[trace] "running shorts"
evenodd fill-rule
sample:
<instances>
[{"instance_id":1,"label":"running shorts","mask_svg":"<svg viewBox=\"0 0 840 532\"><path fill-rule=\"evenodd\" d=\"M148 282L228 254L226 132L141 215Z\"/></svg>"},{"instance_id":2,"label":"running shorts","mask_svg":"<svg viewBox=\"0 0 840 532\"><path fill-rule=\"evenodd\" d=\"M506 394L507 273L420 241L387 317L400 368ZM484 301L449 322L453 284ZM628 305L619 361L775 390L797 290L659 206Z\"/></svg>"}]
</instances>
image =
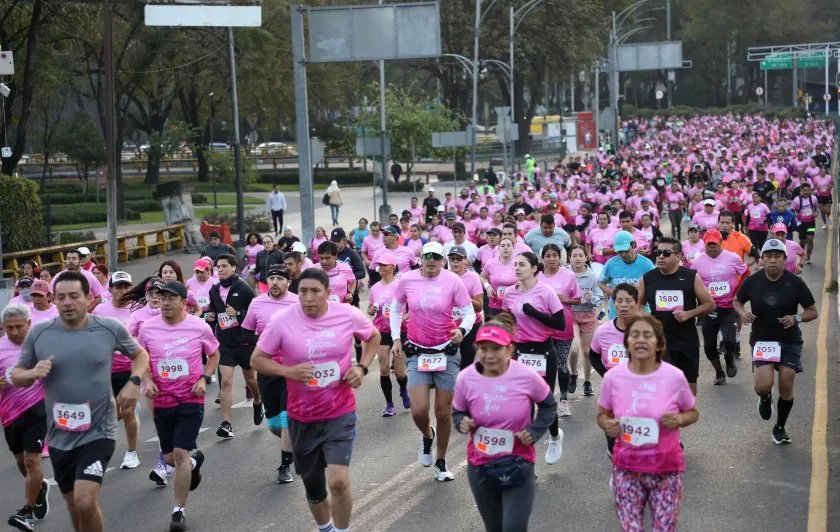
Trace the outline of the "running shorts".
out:
<instances>
[{"instance_id":1,"label":"running shorts","mask_svg":"<svg viewBox=\"0 0 840 532\"><path fill-rule=\"evenodd\" d=\"M112 392L115 399L122 389L129 381L131 375L131 371L123 371L125 372L112 373L111 376Z\"/></svg>"},{"instance_id":2,"label":"running shorts","mask_svg":"<svg viewBox=\"0 0 840 532\"><path fill-rule=\"evenodd\" d=\"M699 345L693 347L681 345L675 346L668 346L668 352L664 360L679 369L683 372L688 382L692 384L696 383L699 375L700 347Z\"/></svg>"},{"instance_id":3,"label":"running shorts","mask_svg":"<svg viewBox=\"0 0 840 532\"><path fill-rule=\"evenodd\" d=\"M778 364L782 365L794 370L797 374L803 372L803 368L801 360L801 356L802 344L786 343L781 343L781 360ZM766 361L753 361L753 367L755 368L778 363ZM751 349L751 355L754 348L754 342L750 343Z\"/></svg>"},{"instance_id":4,"label":"running shorts","mask_svg":"<svg viewBox=\"0 0 840 532\"><path fill-rule=\"evenodd\" d=\"M459 350L455 355L447 356L447 363L445 371L431 372L422 372L418 370L418 356L406 357L406 366L409 388L420 385L428 385L442 391L454 392L456 379L460 370L461 355Z\"/></svg>"},{"instance_id":5,"label":"running shorts","mask_svg":"<svg viewBox=\"0 0 840 532\"><path fill-rule=\"evenodd\" d=\"M598 309L593 309L588 311L573 312L573 317L574 323L578 325L581 333L594 332L598 328L599 324L597 317L598 317Z\"/></svg>"},{"instance_id":6,"label":"running shorts","mask_svg":"<svg viewBox=\"0 0 840 532\"><path fill-rule=\"evenodd\" d=\"M101 484L109 462L115 450L115 441L108 439L97 439L70 450L62 450L49 446L50 458L53 468L55 481L63 495L73 491L76 480L86 480Z\"/></svg>"},{"instance_id":7,"label":"running shorts","mask_svg":"<svg viewBox=\"0 0 840 532\"><path fill-rule=\"evenodd\" d=\"M329 465L338 465L349 466L352 457L355 432L356 416L355 412L350 412L337 418L319 422L303 422L288 418L289 432L293 450L295 467L298 473L303 479L308 478L322 471Z\"/></svg>"},{"instance_id":8,"label":"running shorts","mask_svg":"<svg viewBox=\"0 0 840 532\"><path fill-rule=\"evenodd\" d=\"M197 437L203 421L204 413L204 405L200 403L183 403L173 407L164 408L156 407L154 411L154 421L160 443L160 447L164 454L169 454L176 448L190 451L197 448Z\"/></svg>"},{"instance_id":9,"label":"running shorts","mask_svg":"<svg viewBox=\"0 0 840 532\"><path fill-rule=\"evenodd\" d=\"M265 415L266 419L270 419L280 415L286 409L288 396L286 378L278 376L267 376L257 373L257 381L265 411Z\"/></svg>"},{"instance_id":10,"label":"running shorts","mask_svg":"<svg viewBox=\"0 0 840 532\"><path fill-rule=\"evenodd\" d=\"M38 453L42 451L47 429L47 421L44 401L41 400L22 413L9 425L4 428L4 435L10 451L15 455L25 452Z\"/></svg>"},{"instance_id":11,"label":"running shorts","mask_svg":"<svg viewBox=\"0 0 840 532\"><path fill-rule=\"evenodd\" d=\"M250 359L255 347L250 345L236 346L228 346L220 345L219 349L220 353L220 366L234 367L238 366L245 370L251 370Z\"/></svg>"}]
</instances>

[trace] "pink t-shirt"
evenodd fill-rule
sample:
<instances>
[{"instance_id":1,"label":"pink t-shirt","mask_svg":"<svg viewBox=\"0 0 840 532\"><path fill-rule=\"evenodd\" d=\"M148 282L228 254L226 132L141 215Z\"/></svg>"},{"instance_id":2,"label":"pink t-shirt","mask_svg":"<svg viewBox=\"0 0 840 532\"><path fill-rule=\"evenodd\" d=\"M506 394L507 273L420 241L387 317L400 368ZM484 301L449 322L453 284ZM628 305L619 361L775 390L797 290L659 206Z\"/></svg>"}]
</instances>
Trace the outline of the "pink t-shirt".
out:
<instances>
[{"instance_id":1,"label":"pink t-shirt","mask_svg":"<svg viewBox=\"0 0 840 532\"><path fill-rule=\"evenodd\" d=\"M732 302L742 279L748 268L742 259L734 253L723 249L719 256L713 259L704 252L696 256L691 266L699 275L703 284L709 291L717 307L724 308L732 308Z\"/></svg>"},{"instance_id":2,"label":"pink t-shirt","mask_svg":"<svg viewBox=\"0 0 840 532\"><path fill-rule=\"evenodd\" d=\"M45 311L37 310L34 306L30 308L30 321L32 326L43 321L59 317L59 313L56 306L52 303L49 308Z\"/></svg>"},{"instance_id":3,"label":"pink t-shirt","mask_svg":"<svg viewBox=\"0 0 840 532\"><path fill-rule=\"evenodd\" d=\"M818 201L812 196L807 199L803 199L800 195L793 200L791 204L791 210L795 212L797 220L801 223L813 222L815 220L818 209Z\"/></svg>"},{"instance_id":4,"label":"pink t-shirt","mask_svg":"<svg viewBox=\"0 0 840 532\"><path fill-rule=\"evenodd\" d=\"M377 283L370 288L369 303L378 305L378 309L373 319L373 324L381 333L391 335L390 322L389 323L391 307L395 294L398 281L395 281L386 285L381 281ZM407 331L407 322L403 321L401 327L401 332ZM405 314L405 308L403 304L402 313Z\"/></svg>"},{"instance_id":5,"label":"pink t-shirt","mask_svg":"<svg viewBox=\"0 0 840 532\"><path fill-rule=\"evenodd\" d=\"M688 383L681 370L667 363L661 363L660 367L649 375L639 375L632 373L626 365L616 367L604 376L598 401L599 406L611 411L617 419L626 418L622 425L647 434L646 423L658 428L658 442L635 446L625 440L631 437L622 430L616 441L612 457L613 464L620 469L635 472L654 474L681 472L685 469L683 452L680 446L680 429L668 429L662 426L660 420L665 412L681 413L692 409L696 403Z\"/></svg>"},{"instance_id":6,"label":"pink t-shirt","mask_svg":"<svg viewBox=\"0 0 840 532\"><path fill-rule=\"evenodd\" d=\"M686 240L681 243L682 247L683 261L683 265L690 268L694 258L705 250L705 245L703 241L699 240L693 244L688 240Z\"/></svg>"},{"instance_id":7,"label":"pink t-shirt","mask_svg":"<svg viewBox=\"0 0 840 532\"><path fill-rule=\"evenodd\" d=\"M121 308L115 307L111 301L107 301L97 306L91 314L117 319L124 325L128 327L132 313L129 305ZM120 373L131 370L131 359L127 356L115 350L112 365L112 374Z\"/></svg>"},{"instance_id":8,"label":"pink t-shirt","mask_svg":"<svg viewBox=\"0 0 840 532\"><path fill-rule=\"evenodd\" d=\"M570 217L574 217L578 215L581 208L583 204L583 201L579 199L571 200L571 199L563 202L563 204L566 208L570 216Z\"/></svg>"},{"instance_id":9,"label":"pink t-shirt","mask_svg":"<svg viewBox=\"0 0 840 532\"><path fill-rule=\"evenodd\" d=\"M476 260L480 261L484 265L482 269L486 268L486 264L494 258L497 258L499 255L499 247L492 248L488 245L482 245L478 250L476 254Z\"/></svg>"},{"instance_id":10,"label":"pink t-shirt","mask_svg":"<svg viewBox=\"0 0 840 532\"><path fill-rule=\"evenodd\" d=\"M601 251L606 248L613 248L615 235L618 231L614 228L608 226L605 230L599 226L595 226L590 229L587 240L591 246L594 261L604 265L610 257L604 256Z\"/></svg>"},{"instance_id":11,"label":"pink t-shirt","mask_svg":"<svg viewBox=\"0 0 840 532\"><path fill-rule=\"evenodd\" d=\"M351 267L347 263L336 262L335 266L329 271L324 270L330 278L330 287L331 293L329 300L336 303L344 303L348 292L348 286L356 280ZM324 269L320 263L313 266L313 268Z\"/></svg>"},{"instance_id":12,"label":"pink t-shirt","mask_svg":"<svg viewBox=\"0 0 840 532\"><path fill-rule=\"evenodd\" d=\"M555 274L549 276L542 272L537 275L537 279L551 287L558 296L569 298L581 298L581 293L577 278L573 272L564 268L560 268ZM566 323L566 329L563 331L554 331L551 337L560 340L572 340L574 336L573 314L572 305L563 305L563 307Z\"/></svg>"},{"instance_id":13,"label":"pink t-shirt","mask_svg":"<svg viewBox=\"0 0 840 532\"><path fill-rule=\"evenodd\" d=\"M514 342L518 343L533 342L543 342L549 339L555 332L534 318L527 316L523 310L524 305L529 303L537 310L548 315L552 315L564 309L564 308L553 288L543 282L537 281L533 288L527 291L520 291L518 283L507 291L502 302L502 309L513 314L517 323L516 332L514 336ZM575 279L574 284L578 285Z\"/></svg>"},{"instance_id":14,"label":"pink t-shirt","mask_svg":"<svg viewBox=\"0 0 840 532\"><path fill-rule=\"evenodd\" d=\"M487 273L488 280L494 291L494 296L489 299L489 305L491 309L501 310L506 291L516 283L516 278L513 258L507 265L501 262L499 257L495 257L486 263L482 263L482 271Z\"/></svg>"},{"instance_id":15,"label":"pink t-shirt","mask_svg":"<svg viewBox=\"0 0 840 532\"><path fill-rule=\"evenodd\" d=\"M465 287L470 298L484 294L483 283L480 276L473 271L467 269L460 278ZM456 327L461 325L462 319L460 308L456 307L453 307L453 318L455 321ZM477 313L474 327L478 326L483 321L483 317L482 313Z\"/></svg>"},{"instance_id":16,"label":"pink t-shirt","mask_svg":"<svg viewBox=\"0 0 840 532\"><path fill-rule=\"evenodd\" d=\"M381 232L377 238L370 234L366 236L363 240L361 251L362 255L369 260L372 260L376 251L386 246Z\"/></svg>"},{"instance_id":17,"label":"pink t-shirt","mask_svg":"<svg viewBox=\"0 0 840 532\"><path fill-rule=\"evenodd\" d=\"M88 281L90 286L90 291L92 298L96 298L98 296L102 296L105 291L97 278L88 271L83 269L79 270ZM64 273L69 271L65 269L54 276L50 284L50 292L55 295L55 284L57 279Z\"/></svg>"},{"instance_id":18,"label":"pink t-shirt","mask_svg":"<svg viewBox=\"0 0 840 532\"><path fill-rule=\"evenodd\" d=\"M452 407L468 414L475 422L476 427L472 432L467 444L467 459L472 466L480 466L504 456L519 456L531 463L535 462L535 446L521 444L515 434L531 425L531 404L544 401L551 390L542 377L529 367L511 359L508 369L503 374L496 377L486 377L480 374L474 365L458 374Z\"/></svg>"},{"instance_id":19,"label":"pink t-shirt","mask_svg":"<svg viewBox=\"0 0 840 532\"><path fill-rule=\"evenodd\" d=\"M153 309L147 304L145 306L132 312L131 316L126 326L128 329L130 334L136 338L138 336L144 322L154 317L159 316L161 312L161 308Z\"/></svg>"},{"instance_id":20,"label":"pink t-shirt","mask_svg":"<svg viewBox=\"0 0 840 532\"><path fill-rule=\"evenodd\" d=\"M31 386L27 388L14 387L11 383L11 372L19 361L22 345L16 345L7 337L1 337L0 342L0 373L6 380L6 385L0 392L0 417L3 427L8 427L22 414L38 402L44 400L44 390L42 381L38 380Z\"/></svg>"},{"instance_id":21,"label":"pink t-shirt","mask_svg":"<svg viewBox=\"0 0 840 532\"><path fill-rule=\"evenodd\" d=\"M745 217L747 221L749 230L766 231L768 230L767 217L769 215L770 211L766 204L762 203L757 204L759 205L751 204L745 207Z\"/></svg>"},{"instance_id":22,"label":"pink t-shirt","mask_svg":"<svg viewBox=\"0 0 840 532\"><path fill-rule=\"evenodd\" d=\"M704 230L718 229L718 212L706 213L703 210L694 214L691 219L691 223L696 223Z\"/></svg>"},{"instance_id":23,"label":"pink t-shirt","mask_svg":"<svg viewBox=\"0 0 840 532\"><path fill-rule=\"evenodd\" d=\"M399 246L395 249L381 248L375 254L372 261L372 267L383 255L390 254L396 258L398 270L397 275L399 277L412 268L410 267L419 263L414 251L405 246Z\"/></svg>"},{"instance_id":24,"label":"pink t-shirt","mask_svg":"<svg viewBox=\"0 0 840 532\"><path fill-rule=\"evenodd\" d=\"M355 392L343 378L352 366L353 336L362 341L369 340L374 330L373 323L358 310L349 305L331 305L323 316L314 319L305 315L300 305L295 305L279 311L273 316L266 331L259 338L257 348L272 355L273 361L288 367L304 363L313 364L313 378L308 383L287 378L288 398L287 413L290 418L302 422L318 422L336 418L356 410Z\"/></svg>"},{"instance_id":25,"label":"pink t-shirt","mask_svg":"<svg viewBox=\"0 0 840 532\"><path fill-rule=\"evenodd\" d=\"M182 403L204 403L206 397L193 394L192 387L202 376L202 354L211 355L217 351L219 343L209 325L201 318L187 314L184 320L177 324L167 324L160 315L145 322L137 339L139 344L149 353L152 379L159 388L159 392L153 401L154 408L167 408L176 406Z\"/></svg>"},{"instance_id":26,"label":"pink t-shirt","mask_svg":"<svg viewBox=\"0 0 840 532\"><path fill-rule=\"evenodd\" d=\"M299 303L299 299L298 295L288 291L285 296L281 298L273 298L268 294L264 294L254 299L250 305L245 319L242 324L243 328L248 330L255 331L258 335L263 333L274 313L279 310Z\"/></svg>"},{"instance_id":27,"label":"pink t-shirt","mask_svg":"<svg viewBox=\"0 0 840 532\"><path fill-rule=\"evenodd\" d=\"M598 327L593 337L591 345L591 350L600 355L605 368L608 370L616 366L625 364L629 361L626 355L626 350L623 344L624 331L617 328L616 323L616 317Z\"/></svg>"},{"instance_id":28,"label":"pink t-shirt","mask_svg":"<svg viewBox=\"0 0 840 532\"><path fill-rule=\"evenodd\" d=\"M413 240L415 239L407 239L404 245L408 248L413 252L415 256L418 256L422 250L424 244L422 239Z\"/></svg>"},{"instance_id":29,"label":"pink t-shirt","mask_svg":"<svg viewBox=\"0 0 840 532\"><path fill-rule=\"evenodd\" d=\"M198 304L205 313L209 310L210 302L209 291L214 285L219 283L218 279L211 276L208 281L202 284L198 280L195 275L186 281L186 286L188 289L190 294L194 294Z\"/></svg>"},{"instance_id":30,"label":"pink t-shirt","mask_svg":"<svg viewBox=\"0 0 840 532\"><path fill-rule=\"evenodd\" d=\"M833 185L833 181L830 175L821 176L817 175L812 177L813 185L816 191L817 196L826 197L831 196L831 189Z\"/></svg>"},{"instance_id":31,"label":"pink t-shirt","mask_svg":"<svg viewBox=\"0 0 840 532\"><path fill-rule=\"evenodd\" d=\"M672 192L670 191L665 194L668 204L670 211L677 211L682 210L681 202L685 201L685 196L680 192Z\"/></svg>"},{"instance_id":32,"label":"pink t-shirt","mask_svg":"<svg viewBox=\"0 0 840 532\"><path fill-rule=\"evenodd\" d=\"M431 347L446 343L451 340L450 331L456 328L452 315L452 307L464 307L472 303L465 286L457 275L447 270L441 270L438 276L434 278L423 277L420 270L414 270L402 275L394 299L399 304L407 303L411 317L408 323L408 338L411 342L420 346Z\"/></svg>"},{"instance_id":33,"label":"pink t-shirt","mask_svg":"<svg viewBox=\"0 0 840 532\"><path fill-rule=\"evenodd\" d=\"M256 257L259 252L264 250L264 246L262 244L258 244L252 247L250 244L245 246L245 254L247 258L247 262L248 266L256 264Z\"/></svg>"}]
</instances>

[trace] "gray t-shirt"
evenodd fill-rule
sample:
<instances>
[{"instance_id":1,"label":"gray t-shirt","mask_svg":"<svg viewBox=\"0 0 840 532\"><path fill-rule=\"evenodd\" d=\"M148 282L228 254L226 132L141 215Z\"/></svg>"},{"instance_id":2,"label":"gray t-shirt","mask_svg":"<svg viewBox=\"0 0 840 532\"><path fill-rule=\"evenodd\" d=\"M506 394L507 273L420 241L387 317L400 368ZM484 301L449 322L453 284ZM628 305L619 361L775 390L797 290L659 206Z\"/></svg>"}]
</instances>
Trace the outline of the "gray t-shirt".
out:
<instances>
[{"instance_id":1,"label":"gray t-shirt","mask_svg":"<svg viewBox=\"0 0 840 532\"><path fill-rule=\"evenodd\" d=\"M549 237L544 236L540 227L535 227L528 232L524 237L524 243L531 248L533 252L539 255L540 250L547 244L555 244L562 250L571 245L571 240L567 232L561 228L555 227L553 234Z\"/></svg>"},{"instance_id":2,"label":"gray t-shirt","mask_svg":"<svg viewBox=\"0 0 840 532\"><path fill-rule=\"evenodd\" d=\"M62 450L71 450L98 439L108 439L115 440L117 427L116 408L111 389L111 370L115 351L127 355L135 353L140 347L122 323L115 319L101 316L89 315L86 326L77 330L65 329L58 317L33 326L24 342L18 365L30 370L40 361L54 357L51 371L43 381L47 414L48 438L50 446Z\"/></svg>"}]
</instances>

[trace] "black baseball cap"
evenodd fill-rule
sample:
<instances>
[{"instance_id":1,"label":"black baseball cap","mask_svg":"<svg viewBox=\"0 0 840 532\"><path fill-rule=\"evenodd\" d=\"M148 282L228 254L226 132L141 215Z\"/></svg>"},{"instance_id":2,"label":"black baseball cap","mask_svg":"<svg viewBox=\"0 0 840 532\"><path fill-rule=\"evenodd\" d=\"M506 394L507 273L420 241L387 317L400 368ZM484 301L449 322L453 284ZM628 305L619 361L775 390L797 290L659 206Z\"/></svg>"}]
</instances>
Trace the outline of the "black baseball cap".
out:
<instances>
[{"instance_id":1,"label":"black baseball cap","mask_svg":"<svg viewBox=\"0 0 840 532\"><path fill-rule=\"evenodd\" d=\"M329 239L334 242L342 241L346 239L346 232L340 227L333 230Z\"/></svg>"},{"instance_id":2,"label":"black baseball cap","mask_svg":"<svg viewBox=\"0 0 840 532\"><path fill-rule=\"evenodd\" d=\"M465 232L465 228L464 224L460 222L457 222L450 228L453 232L455 230L459 230L463 232Z\"/></svg>"},{"instance_id":3,"label":"black baseball cap","mask_svg":"<svg viewBox=\"0 0 840 532\"><path fill-rule=\"evenodd\" d=\"M491 234L492 233L497 235L500 236L503 234L501 230L495 227L491 227L493 228L488 229L486 233L489 234Z\"/></svg>"},{"instance_id":4,"label":"black baseball cap","mask_svg":"<svg viewBox=\"0 0 840 532\"><path fill-rule=\"evenodd\" d=\"M464 247L459 245L455 245L450 248L447 253L447 256L455 255L463 257L467 257L467 253Z\"/></svg>"},{"instance_id":5,"label":"black baseball cap","mask_svg":"<svg viewBox=\"0 0 840 532\"><path fill-rule=\"evenodd\" d=\"M160 288L160 292L166 292L174 294L180 297L185 300L187 299L187 290L185 286L181 283L177 281L170 281L165 284Z\"/></svg>"},{"instance_id":6,"label":"black baseball cap","mask_svg":"<svg viewBox=\"0 0 840 532\"><path fill-rule=\"evenodd\" d=\"M400 234L400 230L397 226L391 225L386 225L382 227L382 232L387 234L389 235L393 235L395 236Z\"/></svg>"},{"instance_id":7,"label":"black baseball cap","mask_svg":"<svg viewBox=\"0 0 840 532\"><path fill-rule=\"evenodd\" d=\"M279 264L274 264L268 267L266 278L267 279L272 276L277 275L281 276L288 280L291 278L288 268L283 265Z\"/></svg>"}]
</instances>

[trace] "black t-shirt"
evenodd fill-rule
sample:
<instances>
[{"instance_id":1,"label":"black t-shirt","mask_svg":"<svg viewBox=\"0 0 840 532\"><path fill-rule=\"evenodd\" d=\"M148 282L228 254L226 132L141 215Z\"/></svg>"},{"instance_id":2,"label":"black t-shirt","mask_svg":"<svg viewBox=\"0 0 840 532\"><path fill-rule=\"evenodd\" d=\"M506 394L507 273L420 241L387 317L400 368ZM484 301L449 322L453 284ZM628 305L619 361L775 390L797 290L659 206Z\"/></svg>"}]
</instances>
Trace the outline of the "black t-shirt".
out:
<instances>
[{"instance_id":1,"label":"black t-shirt","mask_svg":"<svg viewBox=\"0 0 840 532\"><path fill-rule=\"evenodd\" d=\"M651 314L663 324L668 346L699 346L699 340L694 317L681 323L677 321L673 314L676 309L670 307L674 302L674 295L670 292L682 292L683 310L689 311L697 308L698 304L694 287L696 271L680 266L674 274L664 275L656 268L644 274L645 297L651 310ZM660 292L661 299L666 302L668 310L660 310L659 300L656 292Z\"/></svg>"},{"instance_id":2,"label":"black t-shirt","mask_svg":"<svg viewBox=\"0 0 840 532\"><path fill-rule=\"evenodd\" d=\"M524 203L520 204L514 203L508 209L508 215L514 215L517 210L521 209L525 211L526 216L531 214L534 210L532 206L528 203Z\"/></svg>"},{"instance_id":3,"label":"black t-shirt","mask_svg":"<svg viewBox=\"0 0 840 532\"><path fill-rule=\"evenodd\" d=\"M279 238L277 243L277 247L281 249L282 251L287 252L291 250L291 246L296 242L300 242L299 238L295 236L289 237L288 238L284 236Z\"/></svg>"},{"instance_id":4,"label":"black t-shirt","mask_svg":"<svg viewBox=\"0 0 840 532\"><path fill-rule=\"evenodd\" d=\"M763 201L767 201L766 194L769 192L775 190L775 186L769 181L765 180L764 182L760 182L756 181L753 185L753 191L758 193L760 197Z\"/></svg>"},{"instance_id":5,"label":"black t-shirt","mask_svg":"<svg viewBox=\"0 0 840 532\"><path fill-rule=\"evenodd\" d=\"M782 275L777 281L770 281L764 271L756 272L745 279L738 290L736 297L740 303L750 302L750 309L755 318L751 328L750 343L753 344L758 341L771 341L785 343L802 343L801 331L798 324L785 330L778 320L785 316L798 314L800 305L803 309L815 305L815 300L804 279L785 269Z\"/></svg>"},{"instance_id":6,"label":"black t-shirt","mask_svg":"<svg viewBox=\"0 0 840 532\"><path fill-rule=\"evenodd\" d=\"M426 216L431 217L437 214L437 208L442 204L438 198L425 197L423 201L422 205L425 210Z\"/></svg>"},{"instance_id":7,"label":"black t-shirt","mask_svg":"<svg viewBox=\"0 0 840 532\"><path fill-rule=\"evenodd\" d=\"M818 167L825 167L827 170L831 162L829 157L825 153L821 153L812 157Z\"/></svg>"},{"instance_id":8,"label":"black t-shirt","mask_svg":"<svg viewBox=\"0 0 840 532\"><path fill-rule=\"evenodd\" d=\"M288 291L294 294L298 294L299 279L292 279L290 284L288 288Z\"/></svg>"}]
</instances>

